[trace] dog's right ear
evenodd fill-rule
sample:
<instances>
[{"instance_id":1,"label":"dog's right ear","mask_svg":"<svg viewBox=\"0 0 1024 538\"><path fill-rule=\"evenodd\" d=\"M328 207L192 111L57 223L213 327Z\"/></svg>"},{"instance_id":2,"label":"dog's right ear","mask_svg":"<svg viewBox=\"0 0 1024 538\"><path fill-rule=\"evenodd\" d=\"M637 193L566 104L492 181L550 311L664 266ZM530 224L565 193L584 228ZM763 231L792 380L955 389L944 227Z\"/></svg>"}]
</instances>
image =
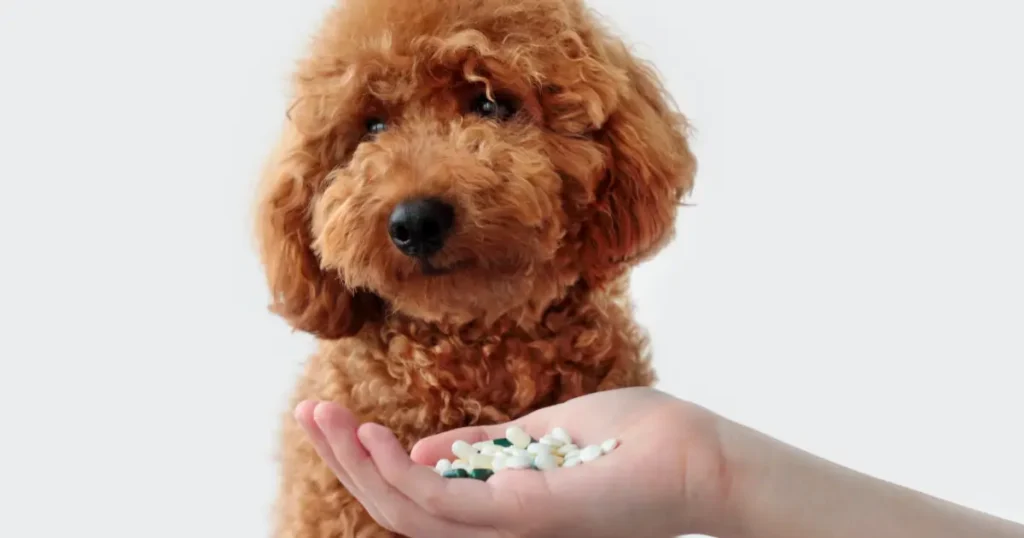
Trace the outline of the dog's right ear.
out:
<instances>
[{"instance_id":1,"label":"dog's right ear","mask_svg":"<svg viewBox=\"0 0 1024 538\"><path fill-rule=\"evenodd\" d=\"M324 156L316 141L300 133L289 120L264 172L257 203L256 213L259 250L271 296L270 310L283 318L296 329L327 339L337 339L355 334L362 326L369 310L375 307L376 297L370 294L351 292L343 283L338 272L322 270L318 257L312 248L311 212L314 196L329 170L329 163L321 162Z\"/></svg>"}]
</instances>

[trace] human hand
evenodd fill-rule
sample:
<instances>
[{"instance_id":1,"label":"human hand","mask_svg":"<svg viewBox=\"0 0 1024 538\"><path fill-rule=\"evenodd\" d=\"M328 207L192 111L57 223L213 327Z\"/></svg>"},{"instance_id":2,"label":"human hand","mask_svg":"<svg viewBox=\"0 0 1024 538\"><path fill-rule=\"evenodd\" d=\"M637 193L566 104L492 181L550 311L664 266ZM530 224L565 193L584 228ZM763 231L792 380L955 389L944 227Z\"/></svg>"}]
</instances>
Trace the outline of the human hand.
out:
<instances>
[{"instance_id":1,"label":"human hand","mask_svg":"<svg viewBox=\"0 0 1024 538\"><path fill-rule=\"evenodd\" d=\"M532 413L509 424L459 429L421 440L409 457L388 429L376 424L359 424L351 413L334 404L305 402L295 412L320 454L341 481L383 527L407 536L449 536L453 538L578 536L603 537L665 537L696 533L710 534L717 523L726 489L722 451L718 445L717 416L705 410L649 388L629 388L592 394ZM459 438L471 443L504 436L505 429L514 422L536 438L557 426L565 427L580 446L597 443L614 436L621 445L608 455L580 466L543 471L501 471L486 481L440 478L431 467L439 458L450 457L451 444Z\"/></svg>"}]
</instances>

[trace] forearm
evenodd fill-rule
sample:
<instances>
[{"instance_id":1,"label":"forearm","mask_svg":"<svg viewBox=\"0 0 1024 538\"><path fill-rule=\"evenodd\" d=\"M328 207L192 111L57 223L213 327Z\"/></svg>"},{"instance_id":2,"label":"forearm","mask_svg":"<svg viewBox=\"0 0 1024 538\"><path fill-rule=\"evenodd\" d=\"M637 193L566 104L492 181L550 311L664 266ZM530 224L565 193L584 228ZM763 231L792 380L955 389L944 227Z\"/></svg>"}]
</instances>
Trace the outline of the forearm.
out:
<instances>
[{"instance_id":1,"label":"forearm","mask_svg":"<svg viewBox=\"0 0 1024 538\"><path fill-rule=\"evenodd\" d=\"M858 473L794 448L738 425L728 424L722 427L723 446L731 483L728 507L719 538L890 538L961 538L965 536L984 536L988 538L1024 538L1024 527Z\"/></svg>"}]
</instances>

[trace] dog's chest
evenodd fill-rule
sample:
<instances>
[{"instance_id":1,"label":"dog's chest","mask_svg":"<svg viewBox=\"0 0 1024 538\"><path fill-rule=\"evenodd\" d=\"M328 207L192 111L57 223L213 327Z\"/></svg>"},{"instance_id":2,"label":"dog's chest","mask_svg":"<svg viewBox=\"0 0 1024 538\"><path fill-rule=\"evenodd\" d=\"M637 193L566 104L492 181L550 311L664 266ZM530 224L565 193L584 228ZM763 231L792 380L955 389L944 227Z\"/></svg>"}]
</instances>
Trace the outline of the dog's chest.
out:
<instances>
[{"instance_id":1,"label":"dog's chest","mask_svg":"<svg viewBox=\"0 0 1024 538\"><path fill-rule=\"evenodd\" d=\"M410 440L463 425L506 421L537 409L600 390L650 384L655 380L644 352L645 340L641 332L623 312L596 307L548 319L545 326L533 331L475 332L470 329L450 334L415 325L393 328L383 327L371 337L356 338L325 344L318 359L324 363L319 384L329 384L330 398L342 401L364 418L390 426L400 438Z\"/></svg>"}]
</instances>

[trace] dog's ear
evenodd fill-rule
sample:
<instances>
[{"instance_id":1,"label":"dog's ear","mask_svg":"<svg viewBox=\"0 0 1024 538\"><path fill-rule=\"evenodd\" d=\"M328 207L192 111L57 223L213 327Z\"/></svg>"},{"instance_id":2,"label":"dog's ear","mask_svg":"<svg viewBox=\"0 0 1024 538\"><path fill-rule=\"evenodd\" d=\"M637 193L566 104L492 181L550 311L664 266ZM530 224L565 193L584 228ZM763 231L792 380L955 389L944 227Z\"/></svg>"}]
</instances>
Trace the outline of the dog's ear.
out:
<instances>
[{"instance_id":1,"label":"dog's ear","mask_svg":"<svg viewBox=\"0 0 1024 538\"><path fill-rule=\"evenodd\" d=\"M283 318L296 329L327 339L335 339L356 334L375 306L376 297L363 293L352 293L343 283L338 272L322 270L317 254L312 249L312 233L310 222L314 196L329 170L328 153L318 146L317 139L301 134L289 121L265 169L256 208L257 234L260 254L271 295L270 310Z\"/></svg>"},{"instance_id":2,"label":"dog's ear","mask_svg":"<svg viewBox=\"0 0 1024 538\"><path fill-rule=\"evenodd\" d=\"M676 215L684 196L691 192L696 172L696 162L688 143L688 121L678 111L655 70L648 64L631 54L620 41L608 41L600 47L605 72L603 77L591 77L591 94L602 96L607 116L592 135L605 151L606 164L603 176L593 189L593 196L581 232L581 256L584 278L591 284L598 285L615 277L627 268L657 253L673 236Z\"/></svg>"}]
</instances>

